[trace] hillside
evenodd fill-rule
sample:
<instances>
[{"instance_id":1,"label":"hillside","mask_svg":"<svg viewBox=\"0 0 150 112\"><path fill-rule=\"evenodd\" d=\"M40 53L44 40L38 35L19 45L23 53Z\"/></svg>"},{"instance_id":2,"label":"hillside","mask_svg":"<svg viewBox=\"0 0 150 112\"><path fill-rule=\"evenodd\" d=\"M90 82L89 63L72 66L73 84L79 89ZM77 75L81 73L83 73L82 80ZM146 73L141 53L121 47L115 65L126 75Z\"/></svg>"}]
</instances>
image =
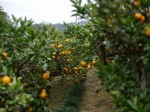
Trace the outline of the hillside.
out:
<instances>
[{"instance_id":1,"label":"hillside","mask_svg":"<svg viewBox=\"0 0 150 112\"><path fill-rule=\"evenodd\" d=\"M58 23L54 24L52 24L55 28L61 31L64 31L65 27L64 24ZM81 22L76 22L66 23L72 25L73 25L77 24L82 25L88 22L86 21L79 21Z\"/></svg>"}]
</instances>

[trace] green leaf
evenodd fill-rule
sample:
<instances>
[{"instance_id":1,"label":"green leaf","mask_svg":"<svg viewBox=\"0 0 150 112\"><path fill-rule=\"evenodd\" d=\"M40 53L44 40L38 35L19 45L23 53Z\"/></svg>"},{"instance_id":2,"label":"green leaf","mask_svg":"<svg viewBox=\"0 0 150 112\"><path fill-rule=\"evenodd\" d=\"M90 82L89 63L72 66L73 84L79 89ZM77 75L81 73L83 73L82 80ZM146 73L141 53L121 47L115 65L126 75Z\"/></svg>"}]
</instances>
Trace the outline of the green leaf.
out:
<instances>
[{"instance_id":1,"label":"green leaf","mask_svg":"<svg viewBox=\"0 0 150 112\"><path fill-rule=\"evenodd\" d=\"M13 15L12 14L12 18L16 23L17 20L15 16Z\"/></svg>"},{"instance_id":2,"label":"green leaf","mask_svg":"<svg viewBox=\"0 0 150 112\"><path fill-rule=\"evenodd\" d=\"M6 112L5 108L0 108L0 112Z\"/></svg>"},{"instance_id":3,"label":"green leaf","mask_svg":"<svg viewBox=\"0 0 150 112\"><path fill-rule=\"evenodd\" d=\"M44 71L46 71L48 66L48 64L46 62L42 67Z\"/></svg>"},{"instance_id":4,"label":"green leaf","mask_svg":"<svg viewBox=\"0 0 150 112\"><path fill-rule=\"evenodd\" d=\"M2 67L3 71L3 75L4 73L6 75L8 70L6 66L4 66Z\"/></svg>"}]
</instances>

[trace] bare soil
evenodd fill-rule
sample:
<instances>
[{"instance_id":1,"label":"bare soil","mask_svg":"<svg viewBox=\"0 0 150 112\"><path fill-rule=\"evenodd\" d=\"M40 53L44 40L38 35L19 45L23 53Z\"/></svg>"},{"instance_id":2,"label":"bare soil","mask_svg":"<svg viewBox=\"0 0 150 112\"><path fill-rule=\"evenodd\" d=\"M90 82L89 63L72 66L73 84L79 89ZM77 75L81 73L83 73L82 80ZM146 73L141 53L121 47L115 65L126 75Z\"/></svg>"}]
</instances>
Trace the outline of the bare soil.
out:
<instances>
[{"instance_id":1,"label":"bare soil","mask_svg":"<svg viewBox=\"0 0 150 112\"><path fill-rule=\"evenodd\" d=\"M111 112L112 105L111 101L112 103L112 97L107 93L105 89L107 88L103 85L101 85L101 81L96 75L96 70L95 68L91 70L90 69L87 75L87 80L86 78L85 86L84 97L81 103L80 110L80 112Z\"/></svg>"}]
</instances>

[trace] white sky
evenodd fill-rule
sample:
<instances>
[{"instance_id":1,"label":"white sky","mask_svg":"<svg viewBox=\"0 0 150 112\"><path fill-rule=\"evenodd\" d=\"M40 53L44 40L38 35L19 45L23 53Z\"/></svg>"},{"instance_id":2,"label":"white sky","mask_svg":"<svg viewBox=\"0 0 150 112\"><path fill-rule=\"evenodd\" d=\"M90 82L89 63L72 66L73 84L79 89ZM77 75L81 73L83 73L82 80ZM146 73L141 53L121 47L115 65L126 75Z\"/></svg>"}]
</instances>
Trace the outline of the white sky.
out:
<instances>
[{"instance_id":1,"label":"white sky","mask_svg":"<svg viewBox=\"0 0 150 112\"><path fill-rule=\"evenodd\" d=\"M33 18L32 19L33 21L37 23L43 22L54 23L72 22L75 22L75 17L71 17L71 16L73 13L74 12L70 12L74 9L71 5L73 4L69 1L71 0L0 0L0 7L1 5L6 13L10 16L13 14L14 16L18 18L21 17L25 17L25 16L29 19ZM85 0L84 1L85 3Z\"/></svg>"}]
</instances>

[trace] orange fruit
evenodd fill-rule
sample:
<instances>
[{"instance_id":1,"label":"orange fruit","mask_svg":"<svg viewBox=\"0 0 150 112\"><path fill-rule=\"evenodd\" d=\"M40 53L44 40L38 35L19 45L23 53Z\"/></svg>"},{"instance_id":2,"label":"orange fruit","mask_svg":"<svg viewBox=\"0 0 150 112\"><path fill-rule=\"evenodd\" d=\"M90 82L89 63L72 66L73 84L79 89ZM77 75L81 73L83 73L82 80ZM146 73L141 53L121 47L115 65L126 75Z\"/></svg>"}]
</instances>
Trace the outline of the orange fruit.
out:
<instances>
[{"instance_id":1,"label":"orange fruit","mask_svg":"<svg viewBox=\"0 0 150 112\"><path fill-rule=\"evenodd\" d=\"M59 49L63 47L63 45L61 44L59 45L58 46Z\"/></svg>"},{"instance_id":2,"label":"orange fruit","mask_svg":"<svg viewBox=\"0 0 150 112\"><path fill-rule=\"evenodd\" d=\"M6 75L6 77L5 75L2 79L2 83L6 85L10 83L11 82L11 78L10 77Z\"/></svg>"},{"instance_id":3,"label":"orange fruit","mask_svg":"<svg viewBox=\"0 0 150 112\"><path fill-rule=\"evenodd\" d=\"M29 112L33 112L33 108L31 106L29 109Z\"/></svg>"},{"instance_id":4,"label":"orange fruit","mask_svg":"<svg viewBox=\"0 0 150 112\"><path fill-rule=\"evenodd\" d=\"M65 39L65 42L69 42L69 39Z\"/></svg>"},{"instance_id":5,"label":"orange fruit","mask_svg":"<svg viewBox=\"0 0 150 112\"><path fill-rule=\"evenodd\" d=\"M86 61L82 61L81 64L84 68L85 67L87 66L87 62Z\"/></svg>"},{"instance_id":6,"label":"orange fruit","mask_svg":"<svg viewBox=\"0 0 150 112\"><path fill-rule=\"evenodd\" d=\"M143 22L145 21L145 16L142 16L140 21Z\"/></svg>"},{"instance_id":7,"label":"orange fruit","mask_svg":"<svg viewBox=\"0 0 150 112\"><path fill-rule=\"evenodd\" d=\"M81 72L80 70L80 74L83 74L82 70Z\"/></svg>"},{"instance_id":8,"label":"orange fruit","mask_svg":"<svg viewBox=\"0 0 150 112\"><path fill-rule=\"evenodd\" d=\"M76 67L74 67L73 70L76 71L79 69Z\"/></svg>"},{"instance_id":9,"label":"orange fruit","mask_svg":"<svg viewBox=\"0 0 150 112\"><path fill-rule=\"evenodd\" d=\"M92 62L93 66L94 65L98 62L94 60Z\"/></svg>"},{"instance_id":10,"label":"orange fruit","mask_svg":"<svg viewBox=\"0 0 150 112\"><path fill-rule=\"evenodd\" d=\"M43 90L41 91L46 93L46 90L45 89L41 89Z\"/></svg>"},{"instance_id":11,"label":"orange fruit","mask_svg":"<svg viewBox=\"0 0 150 112\"><path fill-rule=\"evenodd\" d=\"M64 71L68 72L68 68L64 68Z\"/></svg>"},{"instance_id":12,"label":"orange fruit","mask_svg":"<svg viewBox=\"0 0 150 112\"><path fill-rule=\"evenodd\" d=\"M3 52L2 54L6 59L8 55L6 52Z\"/></svg>"},{"instance_id":13,"label":"orange fruit","mask_svg":"<svg viewBox=\"0 0 150 112\"><path fill-rule=\"evenodd\" d=\"M60 53L63 55L65 55L65 52L63 51Z\"/></svg>"},{"instance_id":14,"label":"orange fruit","mask_svg":"<svg viewBox=\"0 0 150 112\"><path fill-rule=\"evenodd\" d=\"M134 6L139 7L141 3L139 2L141 1L134 1L133 5L134 3Z\"/></svg>"},{"instance_id":15,"label":"orange fruit","mask_svg":"<svg viewBox=\"0 0 150 112\"><path fill-rule=\"evenodd\" d=\"M53 56L54 55L58 54L56 52L52 52Z\"/></svg>"},{"instance_id":16,"label":"orange fruit","mask_svg":"<svg viewBox=\"0 0 150 112\"><path fill-rule=\"evenodd\" d=\"M47 72L46 72L41 76L45 79L48 79L50 76L51 75Z\"/></svg>"},{"instance_id":17,"label":"orange fruit","mask_svg":"<svg viewBox=\"0 0 150 112\"><path fill-rule=\"evenodd\" d=\"M88 65L86 69L88 70L93 68L92 67L91 65L90 65Z\"/></svg>"},{"instance_id":18,"label":"orange fruit","mask_svg":"<svg viewBox=\"0 0 150 112\"><path fill-rule=\"evenodd\" d=\"M147 27L145 34L146 32L146 36L150 37L150 27L148 29Z\"/></svg>"},{"instance_id":19,"label":"orange fruit","mask_svg":"<svg viewBox=\"0 0 150 112\"><path fill-rule=\"evenodd\" d=\"M66 75L68 74L64 74L64 77L68 76Z\"/></svg>"},{"instance_id":20,"label":"orange fruit","mask_svg":"<svg viewBox=\"0 0 150 112\"><path fill-rule=\"evenodd\" d=\"M47 95L47 93L45 92L41 92L40 94L40 98L43 99L45 99Z\"/></svg>"},{"instance_id":21,"label":"orange fruit","mask_svg":"<svg viewBox=\"0 0 150 112\"><path fill-rule=\"evenodd\" d=\"M53 56L51 57L54 59L57 57Z\"/></svg>"},{"instance_id":22,"label":"orange fruit","mask_svg":"<svg viewBox=\"0 0 150 112\"><path fill-rule=\"evenodd\" d=\"M137 13L136 12L135 17L137 20L141 20L141 19L143 15L141 13Z\"/></svg>"},{"instance_id":23,"label":"orange fruit","mask_svg":"<svg viewBox=\"0 0 150 112\"><path fill-rule=\"evenodd\" d=\"M51 44L51 47L54 48L57 46L55 44Z\"/></svg>"},{"instance_id":24,"label":"orange fruit","mask_svg":"<svg viewBox=\"0 0 150 112\"><path fill-rule=\"evenodd\" d=\"M72 62L72 59L67 59L67 62Z\"/></svg>"}]
</instances>

